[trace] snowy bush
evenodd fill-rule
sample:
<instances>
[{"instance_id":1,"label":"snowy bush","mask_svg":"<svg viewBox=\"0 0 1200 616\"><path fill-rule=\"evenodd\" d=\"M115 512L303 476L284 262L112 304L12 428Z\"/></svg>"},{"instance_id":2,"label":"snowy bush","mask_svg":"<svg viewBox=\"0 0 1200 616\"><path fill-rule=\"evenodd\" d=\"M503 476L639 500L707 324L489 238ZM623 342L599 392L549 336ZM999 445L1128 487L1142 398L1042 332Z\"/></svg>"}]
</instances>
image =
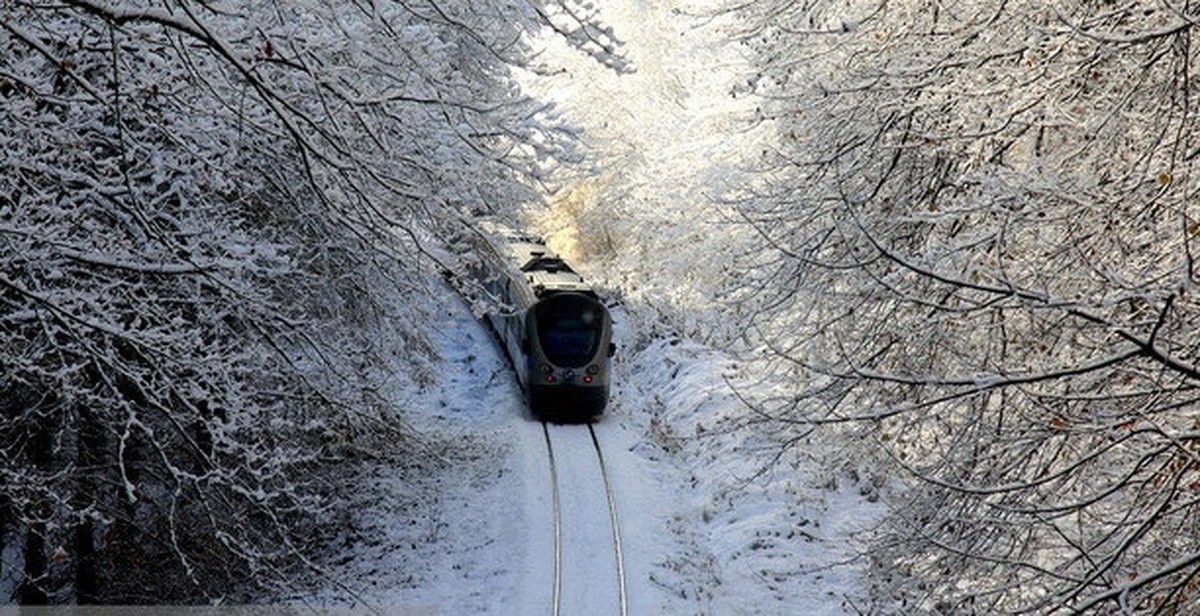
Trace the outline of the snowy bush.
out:
<instances>
[{"instance_id":1,"label":"snowy bush","mask_svg":"<svg viewBox=\"0 0 1200 616\"><path fill-rule=\"evenodd\" d=\"M339 525L339 467L359 453L397 455L407 439L381 387L392 379L420 382L433 353L421 329L438 234L469 208L511 209L532 195L522 179L554 145L506 75L507 65L522 58L521 32L535 26L536 13L506 2L345 5L317 2L7 2L0 11L0 355L0 588L22 603L242 601L301 585L319 571L308 558ZM380 354L404 354L411 369L403 375L382 374Z\"/></svg>"},{"instance_id":2,"label":"snowy bush","mask_svg":"<svg viewBox=\"0 0 1200 616\"><path fill-rule=\"evenodd\" d=\"M757 52L760 71L751 84L764 99L763 120L776 126L778 148L767 157L768 187L737 206L760 240L760 260L737 294L756 315L754 330L773 365L802 387L760 404L783 425L848 424L877 444L881 460L912 480L895 511L893 533L876 554L878 589L909 613L1127 609L1175 611L1195 608L1200 552L1195 533L1197 475L1195 389L1199 376L1195 335L1200 317L1193 287L1198 215L1194 207L1193 162L1200 136L1191 95L1193 18L1174 5L1035 2L781 3L765 0L745 6L746 40Z\"/></svg>"}]
</instances>

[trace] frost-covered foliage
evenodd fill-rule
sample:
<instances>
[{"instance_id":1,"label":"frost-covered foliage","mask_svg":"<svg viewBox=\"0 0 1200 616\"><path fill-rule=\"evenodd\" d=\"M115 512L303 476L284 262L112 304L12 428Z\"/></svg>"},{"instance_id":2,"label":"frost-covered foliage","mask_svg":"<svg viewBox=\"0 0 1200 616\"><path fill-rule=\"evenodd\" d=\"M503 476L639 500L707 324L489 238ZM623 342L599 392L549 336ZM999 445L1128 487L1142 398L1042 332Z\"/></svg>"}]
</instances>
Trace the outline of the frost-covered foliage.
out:
<instances>
[{"instance_id":1,"label":"frost-covered foliage","mask_svg":"<svg viewBox=\"0 0 1200 616\"><path fill-rule=\"evenodd\" d=\"M638 70L625 75L588 65L576 54L563 54L552 39L542 60L563 63L560 69L526 81L530 90L556 102L564 114L580 126L580 150L589 164L563 169L551 177L550 207L533 212L531 223L573 262L590 264L589 281L618 290L628 308L640 305L650 320L667 322L690 337L721 345L739 337L739 323L721 312L723 283L740 275L731 266L746 234L729 222L713 197L740 190L750 173L742 164L767 132L747 128L746 119L755 107L752 98L728 95L746 68L738 46L726 45L734 15L713 15L713 3L703 0L673 0L667 3L615 3L603 5L603 14L628 42L628 60Z\"/></svg>"},{"instance_id":2,"label":"frost-covered foliage","mask_svg":"<svg viewBox=\"0 0 1200 616\"><path fill-rule=\"evenodd\" d=\"M245 600L250 588L300 586L312 571L306 556L338 527L337 466L367 445L399 448L405 438L379 389L381 378L419 380L430 349L420 329L437 230L453 223L465 207L503 209L531 196L520 179L554 143L531 118L535 111L507 80L507 65L522 58L521 35L538 17L526 3L490 2L343 3L314 1L193 2L28 1L0 5L0 304L0 587L17 591L0 602L151 602ZM380 376L376 354L401 352L411 357L410 374ZM384 323L410 323L409 329L384 329Z\"/></svg>"},{"instance_id":3,"label":"frost-covered foliage","mask_svg":"<svg viewBox=\"0 0 1200 616\"><path fill-rule=\"evenodd\" d=\"M737 204L745 224L758 232L762 249L739 292L743 311L787 386L776 398L759 400L758 408L788 425L853 424L913 481L877 554L877 590L905 612L947 613L1111 609L1191 611L1200 603L1200 552L1196 524L1200 494L1200 414L1196 412L1200 319L1193 252L1200 234L1195 162L1200 136L1190 84L1196 75L1193 9L1169 2L782 2L759 0L742 9L761 70L752 83L764 100L763 119L777 127L777 149L769 158L768 189Z\"/></svg>"}]
</instances>

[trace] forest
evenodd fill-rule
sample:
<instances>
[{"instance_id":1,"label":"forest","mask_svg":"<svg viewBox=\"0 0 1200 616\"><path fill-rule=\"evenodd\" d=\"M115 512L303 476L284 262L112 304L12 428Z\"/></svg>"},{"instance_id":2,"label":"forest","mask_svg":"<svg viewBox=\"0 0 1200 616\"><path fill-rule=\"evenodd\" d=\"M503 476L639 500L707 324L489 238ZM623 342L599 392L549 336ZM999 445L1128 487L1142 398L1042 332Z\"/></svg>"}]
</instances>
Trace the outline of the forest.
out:
<instances>
[{"instance_id":1,"label":"forest","mask_svg":"<svg viewBox=\"0 0 1200 616\"><path fill-rule=\"evenodd\" d=\"M1167 0L1092 2L965 0L751 0L723 6L721 17L737 24L727 44L753 67L727 95L753 98L755 113L740 128L770 135L736 176L700 206L633 207L619 178L598 184L570 213L581 253L624 298L649 297L661 329L737 354L744 369L728 384L744 404L744 423L787 449L815 439L846 470L865 465L885 483L889 515L871 542L865 586L886 613L1188 612L1200 604L1200 412L1194 246L1200 237L1194 166L1200 144L1190 88L1197 9ZM547 31L617 76L652 68L623 54L620 38L585 0L431 0L334 3L317 0L13 0L0 4L0 588L14 590L0 604L255 603L314 584L337 523L348 515L339 491L362 460L420 457L423 447L386 391L380 357L403 353L406 380L419 385L440 367L422 325L446 291L439 278L475 215L518 217L564 181L595 173L570 121L521 89L514 73L538 68L530 37Z\"/></svg>"},{"instance_id":2,"label":"forest","mask_svg":"<svg viewBox=\"0 0 1200 616\"><path fill-rule=\"evenodd\" d=\"M513 13L507 5L363 4L268 2L83 2L6 2L0 10L0 146L4 171L0 180L0 389L0 528L7 577L19 562L16 603L207 602L223 596L246 599L305 582L313 553L337 524L339 478L363 456L395 456L414 446L379 392L378 356L403 350L418 381L434 359L418 326L425 303L380 301L385 296L424 297L435 265L434 238L470 209L503 209L532 195L526 180L558 137L530 119L538 110L503 79L505 64L520 60L520 33L541 18L534 9ZM387 435L366 448L363 433ZM401 329L382 327L393 320L411 324Z\"/></svg>"}]
</instances>

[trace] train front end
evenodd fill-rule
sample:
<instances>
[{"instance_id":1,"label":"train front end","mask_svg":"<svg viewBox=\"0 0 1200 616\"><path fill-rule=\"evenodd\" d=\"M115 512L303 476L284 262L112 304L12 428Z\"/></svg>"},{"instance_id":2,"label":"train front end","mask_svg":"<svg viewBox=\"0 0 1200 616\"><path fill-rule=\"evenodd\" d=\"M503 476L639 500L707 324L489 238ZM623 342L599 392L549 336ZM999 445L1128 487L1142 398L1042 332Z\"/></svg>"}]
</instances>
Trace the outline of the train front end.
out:
<instances>
[{"instance_id":1,"label":"train front end","mask_svg":"<svg viewBox=\"0 0 1200 616\"><path fill-rule=\"evenodd\" d=\"M549 295L539 300L527 314L527 330L529 334L528 371L528 392L531 411L538 419L562 422L580 422L595 421L603 412L608 402L611 361L615 348L612 342L612 322L608 310L594 295L577 292L564 292Z\"/></svg>"}]
</instances>

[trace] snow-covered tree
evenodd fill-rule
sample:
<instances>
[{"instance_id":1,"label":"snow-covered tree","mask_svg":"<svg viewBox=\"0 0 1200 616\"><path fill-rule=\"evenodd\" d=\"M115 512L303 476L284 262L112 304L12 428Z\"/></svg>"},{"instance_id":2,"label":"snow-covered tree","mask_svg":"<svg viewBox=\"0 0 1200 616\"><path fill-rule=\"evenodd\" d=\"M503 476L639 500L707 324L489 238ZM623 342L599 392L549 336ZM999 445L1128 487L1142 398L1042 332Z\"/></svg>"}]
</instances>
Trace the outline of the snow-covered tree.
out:
<instances>
[{"instance_id":1,"label":"snow-covered tree","mask_svg":"<svg viewBox=\"0 0 1200 616\"><path fill-rule=\"evenodd\" d=\"M875 557L879 591L909 610L946 613L1110 609L1183 612L1199 603L1200 546L1195 530L1200 481L1197 399L1200 314L1193 252L1200 232L1195 165L1200 139L1193 95L1195 7L1173 2L782 2L759 0L741 9L762 71L753 81L779 137L761 194L733 205L762 247L740 292L740 308L789 389L754 406L787 425L852 424L912 480Z\"/></svg>"},{"instance_id":2,"label":"snow-covered tree","mask_svg":"<svg viewBox=\"0 0 1200 616\"><path fill-rule=\"evenodd\" d=\"M419 380L431 352L420 329L440 234L472 209L512 210L533 196L526 180L559 145L507 76L508 65L524 58L523 33L551 16L565 36L579 30L592 45L607 35L583 15L565 21L558 13L573 5L495 1L335 3L316 0L229 2L70 0L20 0L0 5L0 234L0 552L21 555L3 568L18 572L18 602L149 602L241 599L252 586L294 586L314 572L311 553L338 526L337 472L361 447L359 435L380 434L369 446L401 447L407 437L392 425L398 417L378 389L380 355L402 353L412 360L408 379Z\"/></svg>"}]
</instances>

